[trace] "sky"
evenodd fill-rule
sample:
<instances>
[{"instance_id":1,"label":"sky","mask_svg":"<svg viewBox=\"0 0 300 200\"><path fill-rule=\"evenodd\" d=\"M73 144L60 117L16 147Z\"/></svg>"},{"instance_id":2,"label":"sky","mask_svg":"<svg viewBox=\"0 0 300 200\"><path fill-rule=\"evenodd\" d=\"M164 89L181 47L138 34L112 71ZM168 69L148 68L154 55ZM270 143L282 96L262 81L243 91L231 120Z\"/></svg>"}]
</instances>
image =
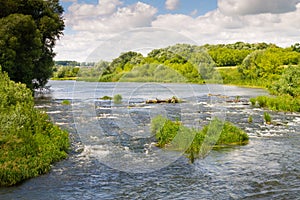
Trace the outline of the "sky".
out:
<instances>
[{"instance_id":1,"label":"sky","mask_svg":"<svg viewBox=\"0 0 300 200\"><path fill-rule=\"evenodd\" d=\"M199 45L208 44L223 44L234 43L239 41L253 43L261 42L274 43L282 47L287 47L300 42L300 0L143 0L139 1L131 0L60 0L61 4L64 8L65 29L64 36L57 41L55 49L56 55L55 60L74 60L80 62L84 62L102 60L110 60L123 52L134 50L145 54L153 48L160 48L179 43L187 43Z\"/></svg>"}]
</instances>

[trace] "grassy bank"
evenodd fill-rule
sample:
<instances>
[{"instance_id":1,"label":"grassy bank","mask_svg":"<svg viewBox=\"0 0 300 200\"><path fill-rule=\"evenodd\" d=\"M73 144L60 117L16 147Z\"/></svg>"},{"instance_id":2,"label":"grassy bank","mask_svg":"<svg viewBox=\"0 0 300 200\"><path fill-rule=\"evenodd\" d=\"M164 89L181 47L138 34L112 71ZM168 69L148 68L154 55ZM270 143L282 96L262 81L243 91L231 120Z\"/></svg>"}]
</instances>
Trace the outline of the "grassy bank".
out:
<instances>
[{"instance_id":1,"label":"grassy bank","mask_svg":"<svg viewBox=\"0 0 300 200\"><path fill-rule=\"evenodd\" d=\"M256 107L268 108L269 109L275 111L297 112L300 112L300 98L294 98L289 95L282 95L278 96L260 96L253 98L250 99L251 104Z\"/></svg>"},{"instance_id":2,"label":"grassy bank","mask_svg":"<svg viewBox=\"0 0 300 200\"><path fill-rule=\"evenodd\" d=\"M228 122L223 122L217 118L213 119L209 125L204 126L202 130L197 130L188 128L183 125L178 121L172 121L161 116L157 116L152 120L151 125L151 131L155 136L157 140L157 146L171 150L182 151L187 155L191 162L194 162L194 159L200 157L204 157L212 147L219 147L231 145L240 145L247 144L249 139L248 135L244 131L239 128Z\"/></svg>"},{"instance_id":3,"label":"grassy bank","mask_svg":"<svg viewBox=\"0 0 300 200\"><path fill-rule=\"evenodd\" d=\"M53 125L46 114L34 108L34 104L31 91L27 89L25 85L13 82L8 78L7 74L0 72L0 157L0 186L11 186L33 177L43 174L49 171L53 163L67 157L67 153L69 146L68 132L62 131L58 126Z\"/></svg>"}]
</instances>

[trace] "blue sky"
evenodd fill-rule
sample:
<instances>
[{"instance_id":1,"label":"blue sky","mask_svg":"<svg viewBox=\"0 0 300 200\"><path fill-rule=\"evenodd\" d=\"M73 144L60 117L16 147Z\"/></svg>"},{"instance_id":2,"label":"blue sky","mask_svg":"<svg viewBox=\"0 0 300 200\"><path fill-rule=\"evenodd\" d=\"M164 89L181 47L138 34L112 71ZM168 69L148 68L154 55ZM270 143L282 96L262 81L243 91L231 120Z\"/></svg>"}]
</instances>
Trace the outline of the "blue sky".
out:
<instances>
[{"instance_id":1,"label":"blue sky","mask_svg":"<svg viewBox=\"0 0 300 200\"><path fill-rule=\"evenodd\" d=\"M163 0L141 0L139 1L153 6L157 8L158 8L158 14L163 14L170 13L174 14L176 13L185 14L189 15L190 14L196 10L197 11L197 15L202 15L217 8L217 0L185 0L181 2L180 3L178 9L174 10L174 11L166 9L165 6L165 1ZM78 0L77 3L82 4L91 4L96 5L98 4L98 0ZM61 3L64 8L67 13L68 11L68 7L74 2L63 2ZM131 5L137 2L136 0L124 0L124 5Z\"/></svg>"},{"instance_id":2,"label":"blue sky","mask_svg":"<svg viewBox=\"0 0 300 200\"><path fill-rule=\"evenodd\" d=\"M125 41L120 41L122 35L127 34L132 41L126 41L137 48L143 48L142 46L145 35L141 36L148 33L148 45L154 48L181 42L184 37L188 38L195 43L200 45L208 43L214 44L219 43L233 43L239 41L254 43L259 42L275 43L280 46L289 46L300 41L300 0L141 0L139 1L132 0L60 0L65 10L64 18L66 26L63 37L57 43L55 50L57 54L55 60L70 60L85 61L90 54L101 45L105 41L115 41L118 37L119 43L111 43L111 50ZM166 33L157 32L156 29L164 29ZM137 34L136 30L140 30L140 34ZM141 44L139 47L133 43ZM119 47L120 50L127 50ZM153 32L149 33L150 28Z\"/></svg>"}]
</instances>

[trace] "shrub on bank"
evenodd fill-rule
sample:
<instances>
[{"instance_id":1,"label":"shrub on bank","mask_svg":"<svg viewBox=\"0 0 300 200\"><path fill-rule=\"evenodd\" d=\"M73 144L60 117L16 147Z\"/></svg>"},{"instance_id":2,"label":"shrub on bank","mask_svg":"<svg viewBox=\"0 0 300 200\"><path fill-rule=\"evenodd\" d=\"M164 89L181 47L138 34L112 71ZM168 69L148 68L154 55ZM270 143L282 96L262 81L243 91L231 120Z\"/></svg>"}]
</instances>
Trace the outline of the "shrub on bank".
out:
<instances>
[{"instance_id":1,"label":"shrub on bank","mask_svg":"<svg viewBox=\"0 0 300 200\"><path fill-rule=\"evenodd\" d=\"M162 148L166 148L172 150L184 151L189 159L193 162L196 157L202 157L206 155L211 146L220 147L226 145L240 145L247 144L249 139L248 135L242 130L229 122L223 122L217 118L213 119L209 125L204 126L202 130L198 130L189 128L184 126L178 121L172 121L161 116L158 116L152 119L151 126L151 130L153 134L155 134L157 141L157 146Z\"/></svg>"},{"instance_id":2,"label":"shrub on bank","mask_svg":"<svg viewBox=\"0 0 300 200\"><path fill-rule=\"evenodd\" d=\"M58 126L53 125L46 114L34 108L34 103L31 91L23 84L12 82L6 74L0 71L0 155L0 186L10 186L18 183L26 179L43 174L49 171L52 163L56 162L66 157L69 146L68 132L62 131Z\"/></svg>"},{"instance_id":3,"label":"shrub on bank","mask_svg":"<svg viewBox=\"0 0 300 200\"><path fill-rule=\"evenodd\" d=\"M293 98L292 96L288 95L282 95L278 96L260 96L253 98L250 99L251 104L254 106L271 109L271 110L276 111L298 112L300 112L300 99L298 98Z\"/></svg>"}]
</instances>

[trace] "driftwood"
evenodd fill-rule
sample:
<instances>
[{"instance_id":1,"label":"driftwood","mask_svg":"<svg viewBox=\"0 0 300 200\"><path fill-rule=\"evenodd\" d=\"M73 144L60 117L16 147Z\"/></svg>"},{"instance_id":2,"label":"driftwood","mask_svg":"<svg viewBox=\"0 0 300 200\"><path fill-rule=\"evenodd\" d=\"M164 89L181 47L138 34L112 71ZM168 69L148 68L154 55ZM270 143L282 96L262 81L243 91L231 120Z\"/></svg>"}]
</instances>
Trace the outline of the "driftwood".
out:
<instances>
[{"instance_id":1,"label":"driftwood","mask_svg":"<svg viewBox=\"0 0 300 200\"><path fill-rule=\"evenodd\" d=\"M147 99L146 104L150 104L163 103L178 103L182 102L181 100L175 97L171 97L173 98L163 100L157 99L158 98L152 100L148 100Z\"/></svg>"}]
</instances>

